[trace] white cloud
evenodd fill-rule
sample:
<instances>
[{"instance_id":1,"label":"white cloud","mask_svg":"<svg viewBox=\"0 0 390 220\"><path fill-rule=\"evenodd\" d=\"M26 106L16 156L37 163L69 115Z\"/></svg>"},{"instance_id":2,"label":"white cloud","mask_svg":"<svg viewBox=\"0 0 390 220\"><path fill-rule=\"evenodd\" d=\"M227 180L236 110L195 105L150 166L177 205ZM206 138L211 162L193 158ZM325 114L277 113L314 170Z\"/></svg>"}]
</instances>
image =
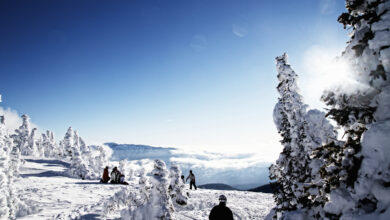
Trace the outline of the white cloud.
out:
<instances>
[{"instance_id":1,"label":"white cloud","mask_svg":"<svg viewBox=\"0 0 390 220\"><path fill-rule=\"evenodd\" d=\"M12 133L16 130L15 129L19 128L22 123L22 119L19 115L16 110L13 110L9 108L5 109L1 107L0 108L0 115L3 115L5 119L5 124L8 131L8 132ZM38 126L33 123L30 123L30 128L38 128Z\"/></svg>"},{"instance_id":2,"label":"white cloud","mask_svg":"<svg viewBox=\"0 0 390 220\"><path fill-rule=\"evenodd\" d=\"M263 155L259 154L240 154L218 153L202 151L176 150L172 150L173 155L170 160L175 163L184 164L190 165L191 167L198 168L228 169L243 169L253 167L265 167L269 165L269 163L264 161Z\"/></svg>"},{"instance_id":3,"label":"white cloud","mask_svg":"<svg viewBox=\"0 0 390 220\"><path fill-rule=\"evenodd\" d=\"M243 37L244 37L248 35L248 30L245 24L233 24L232 26L232 30L233 34L237 36L242 38Z\"/></svg>"}]
</instances>

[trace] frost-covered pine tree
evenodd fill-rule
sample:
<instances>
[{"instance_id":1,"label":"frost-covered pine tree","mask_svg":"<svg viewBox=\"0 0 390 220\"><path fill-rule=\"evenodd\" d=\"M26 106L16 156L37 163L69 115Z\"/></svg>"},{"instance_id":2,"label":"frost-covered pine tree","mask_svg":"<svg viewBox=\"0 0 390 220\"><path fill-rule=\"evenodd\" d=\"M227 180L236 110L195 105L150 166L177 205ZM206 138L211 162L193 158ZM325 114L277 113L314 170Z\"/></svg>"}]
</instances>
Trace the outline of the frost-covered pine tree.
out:
<instances>
[{"instance_id":1,"label":"frost-covered pine tree","mask_svg":"<svg viewBox=\"0 0 390 220\"><path fill-rule=\"evenodd\" d=\"M0 187L0 205L0 219L16 219L17 216L20 215L20 210L25 210L25 205L20 201L18 196L14 187L14 181L18 178L19 174L19 168L21 161L21 156L18 145L14 144L15 140L21 140L17 138L13 140L9 135L4 123L5 119L4 116L0 116Z\"/></svg>"},{"instance_id":2,"label":"frost-covered pine tree","mask_svg":"<svg viewBox=\"0 0 390 220\"><path fill-rule=\"evenodd\" d=\"M29 145L30 133L30 125L29 118L26 114L22 115L22 124L19 128L15 130L15 134L11 135L12 139L13 139L14 143L17 147L23 156L24 155L31 155L34 153L34 149L31 149Z\"/></svg>"},{"instance_id":3,"label":"frost-covered pine tree","mask_svg":"<svg viewBox=\"0 0 390 220\"><path fill-rule=\"evenodd\" d=\"M42 134L41 143L44 152L44 156L47 157L52 157L56 158L61 157L61 156L63 153L57 144L55 140L53 132L52 132L48 130L44 133Z\"/></svg>"},{"instance_id":4,"label":"frost-covered pine tree","mask_svg":"<svg viewBox=\"0 0 390 220\"><path fill-rule=\"evenodd\" d=\"M72 157L69 169L68 170L69 175L71 175L71 176L83 179L89 178L91 177L91 173L86 163L83 159L81 155L80 150L76 147L79 147L77 145L73 147L72 152Z\"/></svg>"},{"instance_id":5,"label":"frost-covered pine tree","mask_svg":"<svg viewBox=\"0 0 390 220\"><path fill-rule=\"evenodd\" d=\"M119 161L119 171L123 174L124 174L126 179L128 180L131 179L133 172L133 171L129 165L129 161L128 163L127 159L124 159Z\"/></svg>"},{"instance_id":6,"label":"frost-covered pine tree","mask_svg":"<svg viewBox=\"0 0 390 220\"><path fill-rule=\"evenodd\" d=\"M282 143L284 148L279 158L274 165L270 167L270 178L275 181L276 190L275 199L277 204L276 211L278 217L285 211L295 210L298 208L302 208L307 199L304 188L304 183L310 183L310 174L308 154L305 149L306 134L304 132L305 123L304 116L306 113L306 105L303 104L302 99L297 86L297 74L293 71L291 67L287 62L287 54L283 54L282 56L276 57L276 63L278 74L279 84L277 87L280 96L279 100L274 109L274 121L278 130L282 137Z\"/></svg>"},{"instance_id":7,"label":"frost-covered pine tree","mask_svg":"<svg viewBox=\"0 0 390 220\"><path fill-rule=\"evenodd\" d=\"M170 170L170 175L169 173L170 181L169 192L172 199L173 200L179 205L186 205L187 203L188 198L186 194L185 193L185 186L182 180L181 179L181 171L178 165L174 164L172 164Z\"/></svg>"},{"instance_id":8,"label":"frost-covered pine tree","mask_svg":"<svg viewBox=\"0 0 390 220\"><path fill-rule=\"evenodd\" d=\"M390 190L389 186L390 180L390 144L390 84L389 80L390 74L390 0L347 0L346 5L348 12L342 14L339 18L340 23L352 28L351 39L341 58L349 62L352 70L350 83L343 81L339 87L325 92L322 99L331 107L328 113L346 132L342 143L338 143L328 146L329 151L338 159L324 167L324 174L332 183L329 189L330 197L325 206L325 210L330 218L351 218L390 219ZM340 148L334 147L339 144Z\"/></svg>"},{"instance_id":9,"label":"frost-covered pine tree","mask_svg":"<svg viewBox=\"0 0 390 220\"><path fill-rule=\"evenodd\" d=\"M324 113L317 110L311 110L307 111L307 107L303 102L297 84L298 76L287 62L287 54L284 54L276 58L279 83L277 87L281 97L275 107L274 112L274 121L282 138L281 142L284 147L283 150L275 164L270 167L270 177L276 190L275 199L277 206L275 210L277 218L282 218L287 213L299 209L303 216L317 218L323 215L322 208L326 200L326 193L321 192L324 182L318 172L320 168L325 162L320 158L313 159L312 153L323 145L335 140L337 134L334 130L333 127L326 118Z\"/></svg>"},{"instance_id":10,"label":"frost-covered pine tree","mask_svg":"<svg viewBox=\"0 0 390 220\"><path fill-rule=\"evenodd\" d=\"M75 130L72 137L73 137L73 144L71 148L72 149L76 149L78 149L80 154L81 154L80 143L80 138L77 131ZM73 150L72 151L72 157L74 153L73 151Z\"/></svg>"},{"instance_id":11,"label":"frost-covered pine tree","mask_svg":"<svg viewBox=\"0 0 390 220\"><path fill-rule=\"evenodd\" d=\"M37 128L33 128L30 134L28 141L28 145L27 150L28 148L29 154L27 155L38 156L42 156L43 154L42 148L41 150L39 141L40 142L37 136Z\"/></svg>"},{"instance_id":12,"label":"frost-covered pine tree","mask_svg":"<svg viewBox=\"0 0 390 220\"><path fill-rule=\"evenodd\" d=\"M174 209L168 191L169 182L168 177L168 171L165 164L162 160L154 160L154 168L151 174L150 181L151 185L150 194L148 201L144 204L138 207L133 210L121 212L122 218L127 219L139 219L164 220L175 219L174 214Z\"/></svg>"},{"instance_id":13,"label":"frost-covered pine tree","mask_svg":"<svg viewBox=\"0 0 390 220\"><path fill-rule=\"evenodd\" d=\"M64 152L65 159L66 158L71 159L73 155L73 150L72 152L74 145L74 140L75 140L74 136L74 132L72 128L73 127L69 127L64 137L64 138L61 143L61 148L63 148Z\"/></svg>"},{"instance_id":14,"label":"frost-covered pine tree","mask_svg":"<svg viewBox=\"0 0 390 220\"><path fill-rule=\"evenodd\" d=\"M9 204L8 205L10 195L9 194L9 186L8 169L10 161L10 153L12 146L12 144L9 137L8 138L8 133L6 131L4 121L5 120L4 116L0 116L0 218L3 219L8 219L10 213Z\"/></svg>"},{"instance_id":15,"label":"frost-covered pine tree","mask_svg":"<svg viewBox=\"0 0 390 220\"><path fill-rule=\"evenodd\" d=\"M328 162L328 158L319 156L316 152L322 151L323 146L334 142L337 138L337 133L334 128L326 118L326 114L316 109L312 110L309 110L305 116L305 130L306 138L305 149L309 156L309 167L311 174L309 183L305 183L305 191L308 198L308 202L304 206L305 213L303 214L308 218L312 218L321 219L325 218L325 214L323 208L328 199L328 191L325 189L328 183L320 173L321 168Z\"/></svg>"},{"instance_id":16,"label":"frost-covered pine tree","mask_svg":"<svg viewBox=\"0 0 390 220\"><path fill-rule=\"evenodd\" d=\"M85 141L80 137L78 137L78 141L81 154L84 155L88 156L88 158L91 154L91 150L90 147L86 145Z\"/></svg>"},{"instance_id":17,"label":"frost-covered pine tree","mask_svg":"<svg viewBox=\"0 0 390 220\"><path fill-rule=\"evenodd\" d=\"M104 168L109 164L109 156L110 158L112 152L109 147L108 147L104 145L90 145L86 147L90 150L86 151L83 152L85 152L84 157L85 155L84 159L88 165L88 169L90 170L92 176L91 177L95 179L100 178L101 174L102 173Z\"/></svg>"}]
</instances>

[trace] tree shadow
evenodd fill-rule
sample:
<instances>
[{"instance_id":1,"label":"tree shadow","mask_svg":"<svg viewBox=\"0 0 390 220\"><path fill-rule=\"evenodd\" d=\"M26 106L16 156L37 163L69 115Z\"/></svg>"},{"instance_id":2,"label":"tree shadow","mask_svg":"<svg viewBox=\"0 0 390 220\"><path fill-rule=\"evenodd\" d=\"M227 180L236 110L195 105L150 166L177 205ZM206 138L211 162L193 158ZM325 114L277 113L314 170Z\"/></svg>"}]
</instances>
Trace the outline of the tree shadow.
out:
<instances>
[{"instance_id":1,"label":"tree shadow","mask_svg":"<svg viewBox=\"0 0 390 220\"><path fill-rule=\"evenodd\" d=\"M84 220L99 220L101 219L99 215L97 214L86 214L81 216L77 219Z\"/></svg>"},{"instance_id":2,"label":"tree shadow","mask_svg":"<svg viewBox=\"0 0 390 220\"><path fill-rule=\"evenodd\" d=\"M89 182L85 181L87 182L80 182L70 183L68 184L73 184L88 185L98 185L96 184L106 185L106 184L98 182L87 181Z\"/></svg>"},{"instance_id":3,"label":"tree shadow","mask_svg":"<svg viewBox=\"0 0 390 220\"><path fill-rule=\"evenodd\" d=\"M66 168L69 168L70 166L70 164L66 162L60 160L54 159L27 159L25 160L29 162L40 163L44 163L48 164L45 166L51 166L60 165Z\"/></svg>"},{"instance_id":4,"label":"tree shadow","mask_svg":"<svg viewBox=\"0 0 390 220\"><path fill-rule=\"evenodd\" d=\"M32 177L53 177L62 176L66 176L63 172L47 171L45 171L45 172L29 174L21 174L21 177L25 178Z\"/></svg>"}]
</instances>

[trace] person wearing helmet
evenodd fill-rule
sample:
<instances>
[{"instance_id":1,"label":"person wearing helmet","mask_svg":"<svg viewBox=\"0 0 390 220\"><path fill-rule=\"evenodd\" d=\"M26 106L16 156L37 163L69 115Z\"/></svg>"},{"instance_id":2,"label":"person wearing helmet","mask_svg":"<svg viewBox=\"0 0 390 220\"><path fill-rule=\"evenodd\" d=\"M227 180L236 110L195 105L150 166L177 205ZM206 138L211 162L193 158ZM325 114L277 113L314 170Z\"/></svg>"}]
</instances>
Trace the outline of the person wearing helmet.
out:
<instances>
[{"instance_id":1,"label":"person wearing helmet","mask_svg":"<svg viewBox=\"0 0 390 220\"><path fill-rule=\"evenodd\" d=\"M226 196L222 195L220 195L219 198L219 205L213 207L211 211L209 216L209 220L233 220L233 214L231 210L226 206L226 202L227 200Z\"/></svg>"}]
</instances>

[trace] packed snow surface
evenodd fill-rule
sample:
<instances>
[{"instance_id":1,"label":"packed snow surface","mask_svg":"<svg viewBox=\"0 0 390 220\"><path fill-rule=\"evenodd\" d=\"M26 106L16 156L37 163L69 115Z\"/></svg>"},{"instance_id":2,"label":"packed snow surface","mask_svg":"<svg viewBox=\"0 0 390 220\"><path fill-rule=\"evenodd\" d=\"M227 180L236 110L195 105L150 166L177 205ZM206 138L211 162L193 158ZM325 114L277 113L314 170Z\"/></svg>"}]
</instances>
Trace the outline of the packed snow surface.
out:
<instances>
[{"instance_id":1,"label":"packed snow surface","mask_svg":"<svg viewBox=\"0 0 390 220\"><path fill-rule=\"evenodd\" d=\"M54 159L43 159L29 157L24 158L26 162L21 166L21 176L16 183L16 187L19 195L29 206L33 206L37 209L36 213L25 216L19 219L104 219L104 203L108 201L115 193L126 187L131 190L137 190L138 179L134 178L128 186L122 185L102 184L97 180L83 180L69 177L66 171L70 164ZM272 194L259 193L242 191L228 191L200 189L192 191L188 191L188 185L186 185L189 195L188 204L185 206L175 206L175 217L182 220L193 219L208 219L208 215L213 206L217 204L219 195L224 194L227 198L227 206L233 211L235 219L264 219L274 205ZM106 219L120 219L120 208L105 215Z\"/></svg>"}]
</instances>

